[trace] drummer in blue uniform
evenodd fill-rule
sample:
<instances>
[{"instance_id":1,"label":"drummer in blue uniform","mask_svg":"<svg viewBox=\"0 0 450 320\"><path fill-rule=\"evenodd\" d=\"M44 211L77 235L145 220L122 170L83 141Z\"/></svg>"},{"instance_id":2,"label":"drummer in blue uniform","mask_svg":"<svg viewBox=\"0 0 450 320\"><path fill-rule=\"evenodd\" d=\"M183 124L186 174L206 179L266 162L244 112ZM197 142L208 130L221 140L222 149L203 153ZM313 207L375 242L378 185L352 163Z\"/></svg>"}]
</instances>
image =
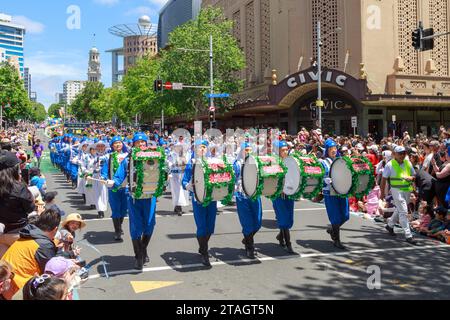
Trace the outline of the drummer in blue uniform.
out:
<instances>
[{"instance_id":1,"label":"drummer in blue uniform","mask_svg":"<svg viewBox=\"0 0 450 320\"><path fill-rule=\"evenodd\" d=\"M193 192L193 186L192 182L193 174L193 166L195 158L194 154L186 166L182 182L183 189L190 191L190 196L191 194L195 221L197 228L197 238L199 245L199 253L202 257L202 262L206 267L211 267L208 250L208 243L212 234L214 234L215 224L217 213L217 202L212 202L206 207L199 203L197 201ZM206 157L207 150L209 143L205 140L199 140L194 143L198 158Z\"/></svg>"},{"instance_id":2,"label":"drummer in blue uniform","mask_svg":"<svg viewBox=\"0 0 450 320\"><path fill-rule=\"evenodd\" d=\"M155 213L156 209L156 198L153 197L149 199L135 199L128 193L128 205L130 230L135 256L135 269L142 270L144 264L149 263L149 259L147 249L153 233L156 222L156 217ZM131 153L130 156L126 157L121 163L117 171L112 179L107 181L108 188L120 188L126 179L129 173L129 164ZM133 138L133 147L138 148L148 145L148 137L143 133L136 133Z\"/></svg>"},{"instance_id":3,"label":"drummer in blue uniform","mask_svg":"<svg viewBox=\"0 0 450 320\"><path fill-rule=\"evenodd\" d=\"M241 148L239 154L234 163L233 166L235 174L236 184L236 192L235 194L236 198L237 210L244 237L242 242L245 246L247 257L251 259L255 259L254 236L260 230L262 223L262 205L260 196L254 201L248 198L243 191L241 174L242 166L247 155L251 154L253 150L249 142L241 143Z\"/></svg>"},{"instance_id":4,"label":"drummer in blue uniform","mask_svg":"<svg viewBox=\"0 0 450 320\"><path fill-rule=\"evenodd\" d=\"M123 241L122 237L123 233L122 226L124 219L127 215L128 209L128 186L124 183L117 189L108 189L108 198L112 213L112 219L115 232L114 241ZM117 151L117 160L119 164L129 155L121 137L116 136L111 139L110 144L113 153ZM104 165L102 166L101 175L102 179L107 180L112 180L115 174L119 168L118 167L114 173L114 164L111 154L108 154L105 158Z\"/></svg>"},{"instance_id":5,"label":"drummer in blue uniform","mask_svg":"<svg viewBox=\"0 0 450 320\"><path fill-rule=\"evenodd\" d=\"M337 144L335 141L330 138L325 143L325 147L324 158L321 162L325 170L324 186L323 190L324 200L331 227L326 230L330 235L335 247L341 249L345 249L340 240L340 229L343 224L349 220L349 204L348 199L337 196L332 186L331 187L332 181L330 177L330 169L333 162L338 157Z\"/></svg>"},{"instance_id":6,"label":"drummer in blue uniform","mask_svg":"<svg viewBox=\"0 0 450 320\"><path fill-rule=\"evenodd\" d=\"M272 201L273 207L275 212L278 225L280 232L276 238L279 242L281 247L286 247L288 254L296 254L292 247L292 244L290 238L290 230L293 226L294 220L294 206L295 202L287 197L283 192L279 197ZM287 143L284 141L276 141L274 144L274 149L279 151L279 155L282 159L286 158L289 154L289 149Z\"/></svg>"}]
</instances>

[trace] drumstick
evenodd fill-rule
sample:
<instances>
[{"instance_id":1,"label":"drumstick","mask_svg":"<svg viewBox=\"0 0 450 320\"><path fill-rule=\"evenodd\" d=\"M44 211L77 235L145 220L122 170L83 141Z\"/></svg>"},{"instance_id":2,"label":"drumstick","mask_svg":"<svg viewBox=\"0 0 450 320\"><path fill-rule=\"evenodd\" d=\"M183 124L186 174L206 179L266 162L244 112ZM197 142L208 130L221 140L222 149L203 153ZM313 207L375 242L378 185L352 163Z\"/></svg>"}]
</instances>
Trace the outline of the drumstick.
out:
<instances>
[{"instance_id":1,"label":"drumstick","mask_svg":"<svg viewBox=\"0 0 450 320\"><path fill-rule=\"evenodd\" d=\"M93 178L89 176L85 179L99 182L103 184L107 184L107 181Z\"/></svg>"}]
</instances>

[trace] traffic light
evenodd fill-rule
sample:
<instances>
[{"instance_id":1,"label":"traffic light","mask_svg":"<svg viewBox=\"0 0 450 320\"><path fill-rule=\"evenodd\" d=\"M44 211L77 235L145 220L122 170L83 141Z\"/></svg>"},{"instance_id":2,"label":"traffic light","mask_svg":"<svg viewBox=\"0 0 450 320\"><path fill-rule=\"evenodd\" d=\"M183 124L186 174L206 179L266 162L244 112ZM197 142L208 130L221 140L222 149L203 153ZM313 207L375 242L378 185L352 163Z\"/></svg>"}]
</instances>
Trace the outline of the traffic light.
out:
<instances>
[{"instance_id":1,"label":"traffic light","mask_svg":"<svg viewBox=\"0 0 450 320\"><path fill-rule=\"evenodd\" d=\"M434 50L434 38L432 38L430 39L422 40L422 51ZM423 38L431 36L434 36L434 29L432 28L428 28L430 29L425 29L423 32Z\"/></svg>"},{"instance_id":2,"label":"traffic light","mask_svg":"<svg viewBox=\"0 0 450 320\"><path fill-rule=\"evenodd\" d=\"M422 50L422 43L423 33L423 29L424 28L420 27L418 28L412 32L412 44L415 50Z\"/></svg>"},{"instance_id":3,"label":"traffic light","mask_svg":"<svg viewBox=\"0 0 450 320\"><path fill-rule=\"evenodd\" d=\"M163 90L163 81L159 79L154 81L154 91L157 92L162 92Z\"/></svg>"},{"instance_id":4,"label":"traffic light","mask_svg":"<svg viewBox=\"0 0 450 320\"><path fill-rule=\"evenodd\" d=\"M210 122L214 122L215 120L215 112L211 111L209 113L209 120Z\"/></svg>"},{"instance_id":5,"label":"traffic light","mask_svg":"<svg viewBox=\"0 0 450 320\"><path fill-rule=\"evenodd\" d=\"M318 111L316 106L313 106L311 109L311 119L313 120L317 120L318 118Z\"/></svg>"}]
</instances>

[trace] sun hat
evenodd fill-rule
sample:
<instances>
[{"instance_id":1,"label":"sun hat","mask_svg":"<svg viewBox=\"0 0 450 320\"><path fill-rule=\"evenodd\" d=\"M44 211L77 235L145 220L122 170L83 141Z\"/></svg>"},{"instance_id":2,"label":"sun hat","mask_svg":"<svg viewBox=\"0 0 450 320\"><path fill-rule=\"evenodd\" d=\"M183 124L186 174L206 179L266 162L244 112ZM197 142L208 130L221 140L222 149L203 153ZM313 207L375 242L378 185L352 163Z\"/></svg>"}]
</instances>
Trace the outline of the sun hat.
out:
<instances>
[{"instance_id":1,"label":"sun hat","mask_svg":"<svg viewBox=\"0 0 450 320\"><path fill-rule=\"evenodd\" d=\"M86 225L86 224L83 220L80 214L76 213L71 213L73 214L69 214L63 222L62 225L62 227L65 227L68 223L73 221L76 222L80 222L81 226L80 228L84 228Z\"/></svg>"}]
</instances>

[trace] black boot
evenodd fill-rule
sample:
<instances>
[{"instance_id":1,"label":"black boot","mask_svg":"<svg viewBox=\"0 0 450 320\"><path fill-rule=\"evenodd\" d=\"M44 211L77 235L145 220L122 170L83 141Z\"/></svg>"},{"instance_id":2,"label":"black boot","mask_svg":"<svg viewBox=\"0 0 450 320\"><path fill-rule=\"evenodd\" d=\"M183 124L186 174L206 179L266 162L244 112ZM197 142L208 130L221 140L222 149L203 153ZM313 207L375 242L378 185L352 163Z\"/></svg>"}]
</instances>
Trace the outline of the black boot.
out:
<instances>
[{"instance_id":1,"label":"black boot","mask_svg":"<svg viewBox=\"0 0 450 320\"><path fill-rule=\"evenodd\" d=\"M332 227L334 236L335 238L334 242L334 246L339 249L344 250L346 249L342 244L340 240L340 226L338 225L333 225Z\"/></svg>"},{"instance_id":2,"label":"black boot","mask_svg":"<svg viewBox=\"0 0 450 320\"><path fill-rule=\"evenodd\" d=\"M119 242L123 242L123 240L121 236L120 223L120 218L112 218L113 223L114 227L114 234L115 232L114 240Z\"/></svg>"},{"instance_id":3,"label":"black boot","mask_svg":"<svg viewBox=\"0 0 450 320\"><path fill-rule=\"evenodd\" d=\"M123 217L121 218L119 218L120 223L119 227L120 225L120 231L121 235L124 235L123 228L122 227L124 219Z\"/></svg>"},{"instance_id":4,"label":"black boot","mask_svg":"<svg viewBox=\"0 0 450 320\"><path fill-rule=\"evenodd\" d=\"M289 229L283 229L283 233L285 241L286 241L286 245L287 251L289 254L295 254L297 253L293 250L290 239L290 233Z\"/></svg>"},{"instance_id":5,"label":"black boot","mask_svg":"<svg viewBox=\"0 0 450 320\"><path fill-rule=\"evenodd\" d=\"M246 253L248 258L253 260L256 259L255 255L254 242L253 233L245 237L245 239L246 245L245 243Z\"/></svg>"},{"instance_id":6,"label":"black boot","mask_svg":"<svg viewBox=\"0 0 450 320\"><path fill-rule=\"evenodd\" d=\"M103 219L104 217L104 212L103 211L99 211L98 213L98 217L99 219Z\"/></svg>"},{"instance_id":7,"label":"black boot","mask_svg":"<svg viewBox=\"0 0 450 320\"><path fill-rule=\"evenodd\" d=\"M327 233L330 234L332 241L334 242L336 238L335 239L335 235L332 227L331 226L327 228Z\"/></svg>"},{"instance_id":8,"label":"black boot","mask_svg":"<svg viewBox=\"0 0 450 320\"><path fill-rule=\"evenodd\" d=\"M182 216L183 214L182 207L180 206L178 206L176 207L178 216Z\"/></svg>"},{"instance_id":9,"label":"black boot","mask_svg":"<svg viewBox=\"0 0 450 320\"><path fill-rule=\"evenodd\" d=\"M281 229L279 233L276 237L277 241L278 240L281 247L285 247L286 246L284 236L282 231Z\"/></svg>"},{"instance_id":10,"label":"black boot","mask_svg":"<svg viewBox=\"0 0 450 320\"><path fill-rule=\"evenodd\" d=\"M83 204L86 204L86 195L84 194L82 194L83 202Z\"/></svg>"},{"instance_id":11,"label":"black boot","mask_svg":"<svg viewBox=\"0 0 450 320\"><path fill-rule=\"evenodd\" d=\"M199 249L199 253L201 254L202 258L202 264L206 266L207 267L211 267L210 260L209 262L208 245L208 237L201 237L199 238L198 239L200 248Z\"/></svg>"},{"instance_id":12,"label":"black boot","mask_svg":"<svg viewBox=\"0 0 450 320\"><path fill-rule=\"evenodd\" d=\"M147 251L147 248L149 244L151 237L151 235L143 235L141 241L142 239L142 256L143 254L144 265L150 262Z\"/></svg>"},{"instance_id":13,"label":"black boot","mask_svg":"<svg viewBox=\"0 0 450 320\"><path fill-rule=\"evenodd\" d=\"M136 240L132 240L133 248L135 255L135 259L136 259L134 267L134 269L138 270L142 270L143 268L143 264L142 247L142 243L140 239Z\"/></svg>"}]
</instances>

